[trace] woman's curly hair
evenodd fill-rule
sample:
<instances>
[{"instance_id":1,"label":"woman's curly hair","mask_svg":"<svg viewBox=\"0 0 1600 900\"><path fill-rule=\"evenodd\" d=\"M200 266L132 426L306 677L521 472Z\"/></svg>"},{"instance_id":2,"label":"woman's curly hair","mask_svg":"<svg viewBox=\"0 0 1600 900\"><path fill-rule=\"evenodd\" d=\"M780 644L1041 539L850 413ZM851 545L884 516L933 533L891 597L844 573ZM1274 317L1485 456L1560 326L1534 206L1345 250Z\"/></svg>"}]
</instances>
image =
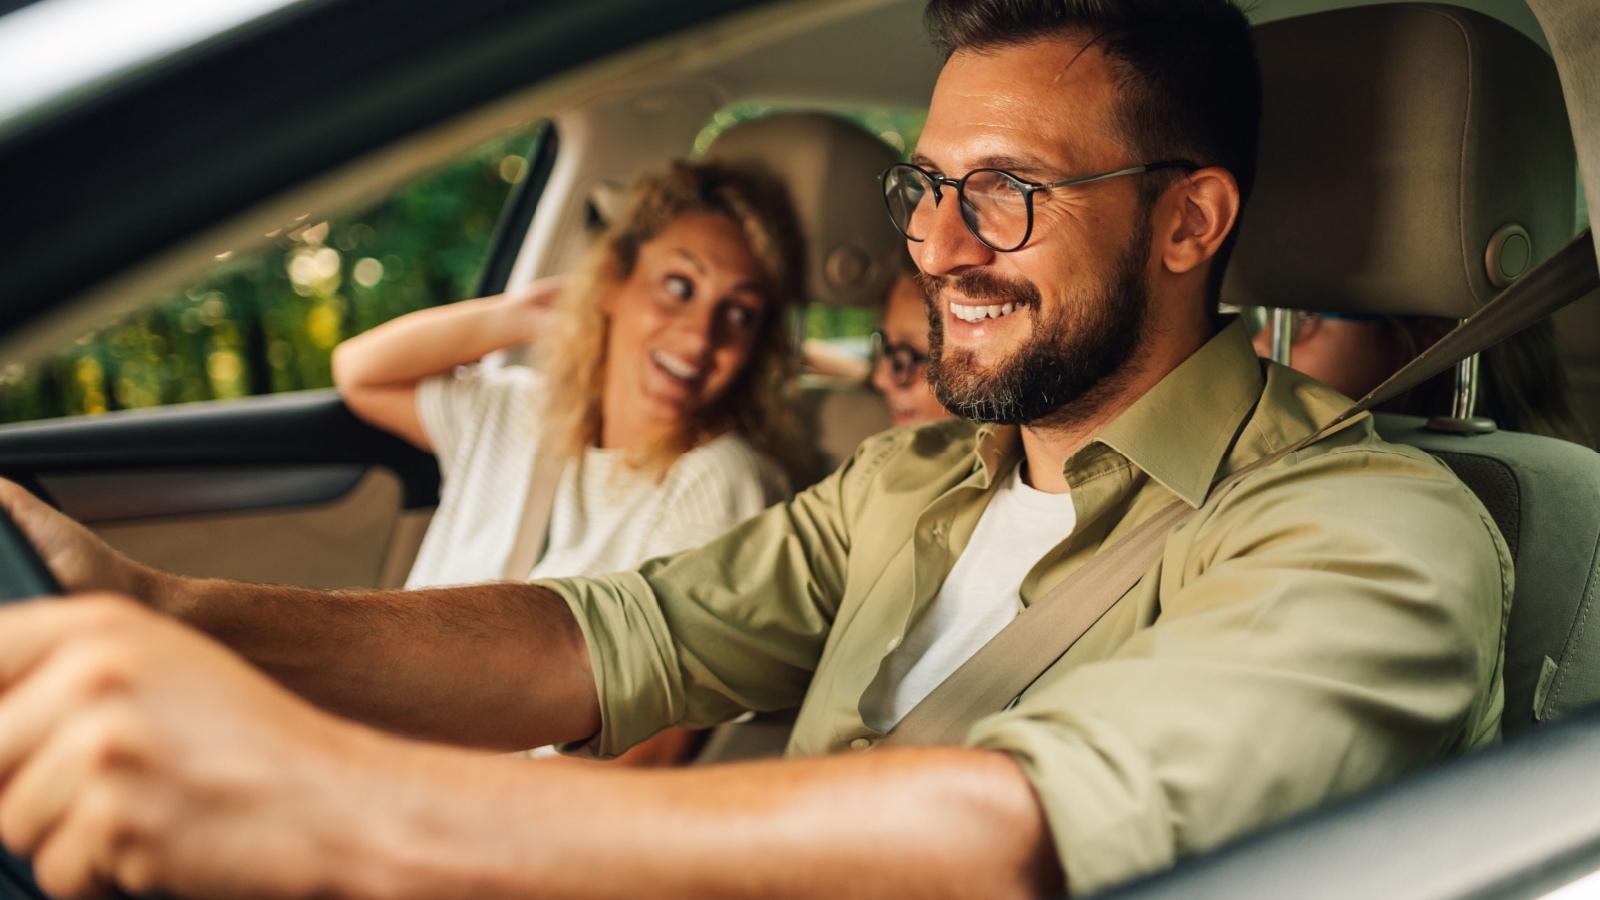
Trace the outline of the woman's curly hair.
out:
<instances>
[{"instance_id":1,"label":"woman's curly hair","mask_svg":"<svg viewBox=\"0 0 1600 900\"><path fill-rule=\"evenodd\" d=\"M744 164L677 161L661 174L646 174L635 183L627 211L601 234L559 299L557 321L548 341L541 341L537 365L553 389L548 392L543 417L550 445L573 457L599 442L608 321L602 310L604 296L631 277L642 245L657 237L676 220L691 213L724 216L740 228L763 271L765 302L760 329L747 364L722 396L663 444L642 450L631 460L635 466L662 477L679 455L729 430L738 433L757 449L791 468L797 463L799 428L790 396L797 355L791 335L792 311L801 299L805 256L804 242L788 191L778 178Z\"/></svg>"}]
</instances>

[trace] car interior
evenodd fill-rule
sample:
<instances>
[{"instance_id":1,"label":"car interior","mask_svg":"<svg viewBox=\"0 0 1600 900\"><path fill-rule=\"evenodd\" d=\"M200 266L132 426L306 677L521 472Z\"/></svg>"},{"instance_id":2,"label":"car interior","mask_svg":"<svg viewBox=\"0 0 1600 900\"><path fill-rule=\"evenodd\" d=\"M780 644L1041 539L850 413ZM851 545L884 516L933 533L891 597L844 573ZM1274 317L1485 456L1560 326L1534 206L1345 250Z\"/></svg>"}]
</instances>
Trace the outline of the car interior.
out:
<instances>
[{"instance_id":1,"label":"car interior","mask_svg":"<svg viewBox=\"0 0 1600 900\"><path fill-rule=\"evenodd\" d=\"M362 152L308 178L295 178L142 261L93 280L70 301L1 338L10 357L42 354L160 289L191 279L221 252L246 252L274 229L372 197L519 122L549 122L505 211L479 285L485 294L574 267L594 223L613 212L635 176L685 154L719 110L759 102L780 112L724 131L709 155L759 162L789 183L812 254L806 283L813 303L869 308L882 296L903 245L884 215L876 178L898 152L837 112L925 109L939 62L920 28L921 0L807 0L757 4L540 78ZM1566 95L1544 31L1524 0L1473 0L1436 4L1325 0L1263 0L1254 9L1265 84L1260 172L1223 294L1227 304L1329 313L1464 318L1572 239L1587 223L1573 125L1593 120L1596 98ZM0 473L28 485L132 557L183 574L329 587L391 587L403 583L439 493L433 458L355 421L329 390L0 426ZM1600 703L1600 628L1591 627L1600 557L1600 459L1591 447L1506 430L1458 427L1469 397L1431 418L1379 414L1380 433L1438 456L1480 497L1505 536L1518 570L1507 638L1505 730L1509 737ZM1300 860L1319 839L1371 851L1371 818L1459 800L1475 777L1449 768L1401 792L1348 806L1345 824L1245 844L1241 856L1199 861L1126 896L1229 896L1251 865L1281 891L1310 897ZM802 387L814 466L798 482L817 479L889 422L882 402L865 386L811 378ZM1581 415L1600 435L1600 290L1556 315L1560 355ZM1585 872L1600 864L1572 816L1505 820L1523 829L1522 843L1483 833L1481 859L1518 870L1558 839ZM1444 831L1414 855L1327 879L1341 893L1376 892L1459 855L1470 840ZM743 758L782 749L782 717L727 728L708 743L707 759ZM1565 800L1592 825L1600 789L1567 784ZM1534 759L1551 775L1574 772L1580 757ZM1539 881L1517 881L1520 897L1555 878L1547 865Z\"/></svg>"}]
</instances>

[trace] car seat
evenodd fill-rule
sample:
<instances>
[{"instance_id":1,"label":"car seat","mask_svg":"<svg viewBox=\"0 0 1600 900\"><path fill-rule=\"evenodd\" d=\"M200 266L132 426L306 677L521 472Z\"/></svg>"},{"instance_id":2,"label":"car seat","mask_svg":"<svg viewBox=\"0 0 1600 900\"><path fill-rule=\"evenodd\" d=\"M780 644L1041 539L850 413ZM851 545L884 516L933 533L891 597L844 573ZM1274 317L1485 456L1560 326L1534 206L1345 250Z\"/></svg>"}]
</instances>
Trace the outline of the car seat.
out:
<instances>
[{"instance_id":1,"label":"car seat","mask_svg":"<svg viewBox=\"0 0 1600 900\"><path fill-rule=\"evenodd\" d=\"M899 158L887 144L848 121L822 112L783 113L741 123L720 134L707 153L709 157L758 163L784 179L789 186L808 247L807 299L813 303L871 308L879 308L897 272L893 254L904 253L904 242L889 222L878 186L878 175ZM863 438L889 427L888 409L880 397L864 385L807 380L800 413L812 441L813 461L809 471L799 473L797 488L830 472L852 453Z\"/></svg>"},{"instance_id":2,"label":"car seat","mask_svg":"<svg viewBox=\"0 0 1600 900\"><path fill-rule=\"evenodd\" d=\"M738 124L721 133L708 151L708 157L759 164L783 178L789 186L808 248L807 297L810 302L871 308L880 307L897 271L892 255L905 252L903 240L888 221L877 180L880 173L899 158L888 145L846 120L817 112L781 113ZM864 438L889 427L890 419L883 399L864 385L811 380L802 392L801 418L812 440L812 465L796 477L796 487L802 487L836 468ZM713 730L695 763L702 764L781 755L793 723L792 710L748 717Z\"/></svg>"},{"instance_id":3,"label":"car seat","mask_svg":"<svg viewBox=\"0 0 1600 900\"><path fill-rule=\"evenodd\" d=\"M1223 292L1225 302L1331 313L1465 317L1573 236L1576 165L1559 80L1552 60L1529 38L1492 18L1456 7L1418 4L1345 9L1262 25L1256 32L1265 85L1258 176ZM1389 440L1415 445L1441 459L1480 497L1506 538L1516 566L1516 586L1507 635L1504 727L1508 733L1600 700L1600 621L1594 621L1597 553L1600 544L1600 457L1589 449L1554 439L1504 431L1475 435L1439 430L1424 419L1379 414L1377 428Z\"/></svg>"}]
</instances>

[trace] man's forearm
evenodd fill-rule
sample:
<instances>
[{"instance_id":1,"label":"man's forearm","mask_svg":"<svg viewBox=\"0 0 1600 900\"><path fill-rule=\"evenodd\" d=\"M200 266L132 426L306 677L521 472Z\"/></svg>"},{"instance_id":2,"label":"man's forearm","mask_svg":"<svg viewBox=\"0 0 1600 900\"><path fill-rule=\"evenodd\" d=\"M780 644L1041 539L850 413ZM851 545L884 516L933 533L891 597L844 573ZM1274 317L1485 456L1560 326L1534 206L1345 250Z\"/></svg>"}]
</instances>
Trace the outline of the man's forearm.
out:
<instances>
[{"instance_id":1,"label":"man's forearm","mask_svg":"<svg viewBox=\"0 0 1600 900\"><path fill-rule=\"evenodd\" d=\"M388 770L395 783L372 793L405 798L399 809L379 803L387 827L374 831L352 872L369 885L403 886L410 896L541 897L651 896L656 897L1023 897L1047 895L1061 888L1059 870L1039 804L1019 764L1002 753L951 748L910 749L809 760L780 760L683 770L646 771L475 760L432 748L413 747L409 769Z\"/></svg>"},{"instance_id":2,"label":"man's forearm","mask_svg":"<svg viewBox=\"0 0 1600 900\"><path fill-rule=\"evenodd\" d=\"M152 575L144 593L151 604L216 638L291 689L329 711L407 736L487 748L513 750L587 737L599 728L598 700L582 633L561 597L531 584L492 584L421 591L327 592L297 588Z\"/></svg>"}]
</instances>

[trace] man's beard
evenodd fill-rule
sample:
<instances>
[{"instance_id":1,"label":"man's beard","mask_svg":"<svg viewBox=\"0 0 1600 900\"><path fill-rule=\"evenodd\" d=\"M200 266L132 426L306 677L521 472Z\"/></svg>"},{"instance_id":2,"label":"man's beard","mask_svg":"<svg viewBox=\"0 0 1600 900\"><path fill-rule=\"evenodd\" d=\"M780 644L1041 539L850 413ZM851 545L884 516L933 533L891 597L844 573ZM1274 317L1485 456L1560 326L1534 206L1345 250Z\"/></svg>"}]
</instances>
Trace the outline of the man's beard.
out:
<instances>
[{"instance_id":1,"label":"man's beard","mask_svg":"<svg viewBox=\"0 0 1600 900\"><path fill-rule=\"evenodd\" d=\"M954 414L976 421L1012 425L1064 425L1090 414L1101 400L1111 395L1142 343L1149 302L1145 257L1149 233L1148 214L1118 258L1109 282L1095 294L1061 304L1047 319L1042 317L1039 288L1030 282L1010 282L979 271L952 277L920 276L929 299L930 347L927 378L939 401ZM956 349L946 352L943 345L944 305L938 290L946 286L979 303L1026 305L1034 322L1026 343L989 368L981 366L972 350Z\"/></svg>"}]
</instances>

